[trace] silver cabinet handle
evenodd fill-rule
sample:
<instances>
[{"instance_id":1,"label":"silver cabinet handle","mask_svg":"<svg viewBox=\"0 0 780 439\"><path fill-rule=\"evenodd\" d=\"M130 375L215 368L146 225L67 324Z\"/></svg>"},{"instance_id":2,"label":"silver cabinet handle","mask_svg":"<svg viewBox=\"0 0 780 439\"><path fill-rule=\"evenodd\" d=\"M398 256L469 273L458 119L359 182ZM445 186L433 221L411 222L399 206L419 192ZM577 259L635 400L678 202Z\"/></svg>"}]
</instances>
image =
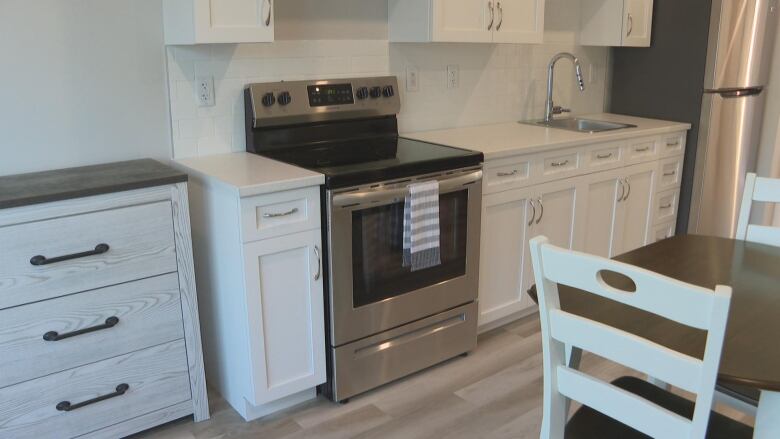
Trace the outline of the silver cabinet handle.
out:
<instances>
[{"instance_id":1,"label":"silver cabinet handle","mask_svg":"<svg viewBox=\"0 0 780 439\"><path fill-rule=\"evenodd\" d=\"M503 21L503 10L500 2L501 1L497 2L497 7L499 14L499 22L496 27L496 31L500 31Z\"/></svg>"},{"instance_id":2,"label":"silver cabinet handle","mask_svg":"<svg viewBox=\"0 0 780 439\"><path fill-rule=\"evenodd\" d=\"M631 14L632 13L628 13L628 27L627 36L629 36L632 34L633 30L633 18Z\"/></svg>"},{"instance_id":3,"label":"silver cabinet handle","mask_svg":"<svg viewBox=\"0 0 780 439\"><path fill-rule=\"evenodd\" d=\"M668 176L672 176L676 175L677 171L673 171L665 173L664 172L663 176L668 177Z\"/></svg>"},{"instance_id":4,"label":"silver cabinet handle","mask_svg":"<svg viewBox=\"0 0 780 439\"><path fill-rule=\"evenodd\" d=\"M298 208L294 208L289 211L281 213L267 213L263 214L263 218L276 218L289 216L294 214L298 212L299 210Z\"/></svg>"},{"instance_id":5,"label":"silver cabinet handle","mask_svg":"<svg viewBox=\"0 0 780 439\"><path fill-rule=\"evenodd\" d=\"M492 1L488 1L488 8L490 12L490 22L488 26L487 30L492 30L494 22L495 14Z\"/></svg>"},{"instance_id":6,"label":"silver cabinet handle","mask_svg":"<svg viewBox=\"0 0 780 439\"><path fill-rule=\"evenodd\" d=\"M553 167L561 167L566 165L569 164L569 160L565 160L561 162L552 162L551 165Z\"/></svg>"},{"instance_id":7,"label":"silver cabinet handle","mask_svg":"<svg viewBox=\"0 0 780 439\"><path fill-rule=\"evenodd\" d=\"M265 21L265 26L270 26L271 22L272 12L272 0L267 0L268 8L268 12Z\"/></svg>"},{"instance_id":8,"label":"silver cabinet handle","mask_svg":"<svg viewBox=\"0 0 780 439\"><path fill-rule=\"evenodd\" d=\"M314 248L314 252L317 258L317 262L318 266L316 274L314 276L314 280L317 281L320 279L322 270L322 261L321 259L319 247L315 245Z\"/></svg>"},{"instance_id":9,"label":"silver cabinet handle","mask_svg":"<svg viewBox=\"0 0 780 439\"><path fill-rule=\"evenodd\" d=\"M632 187L628 178L627 179L626 177L625 182L628 187L627 192L623 200L624 201L628 200L631 194Z\"/></svg>"},{"instance_id":10,"label":"silver cabinet handle","mask_svg":"<svg viewBox=\"0 0 780 439\"><path fill-rule=\"evenodd\" d=\"M660 209L664 210L669 209L672 207L672 203L668 203L668 204L661 206L660 205Z\"/></svg>"},{"instance_id":11,"label":"silver cabinet handle","mask_svg":"<svg viewBox=\"0 0 780 439\"><path fill-rule=\"evenodd\" d=\"M536 220L535 224L537 224L538 225L542 220L544 216L544 207L543 202L541 198L538 198L537 201L539 204L541 210L539 218Z\"/></svg>"},{"instance_id":12,"label":"silver cabinet handle","mask_svg":"<svg viewBox=\"0 0 780 439\"><path fill-rule=\"evenodd\" d=\"M533 225L536 217L536 207L534 201L532 199L528 201L533 209L533 211L531 219L528 223L527 225L530 227Z\"/></svg>"},{"instance_id":13,"label":"silver cabinet handle","mask_svg":"<svg viewBox=\"0 0 780 439\"><path fill-rule=\"evenodd\" d=\"M514 170L510 172L498 172L497 175L499 177L507 177L516 175L520 172L518 170Z\"/></svg>"},{"instance_id":14,"label":"silver cabinet handle","mask_svg":"<svg viewBox=\"0 0 780 439\"><path fill-rule=\"evenodd\" d=\"M667 142L667 147L675 147L680 145L680 140L672 142Z\"/></svg>"},{"instance_id":15,"label":"silver cabinet handle","mask_svg":"<svg viewBox=\"0 0 780 439\"><path fill-rule=\"evenodd\" d=\"M645 147L643 148L639 148L635 149L635 152L645 152L650 150L650 147Z\"/></svg>"},{"instance_id":16,"label":"silver cabinet handle","mask_svg":"<svg viewBox=\"0 0 780 439\"><path fill-rule=\"evenodd\" d=\"M597 159L603 159L601 160L609 158L613 156L613 153L607 153L609 154L601 155L602 154L597 155Z\"/></svg>"},{"instance_id":17,"label":"silver cabinet handle","mask_svg":"<svg viewBox=\"0 0 780 439\"><path fill-rule=\"evenodd\" d=\"M626 188L623 179L619 179L618 182L619 183L621 188L621 192L617 200L618 203L622 202L625 195Z\"/></svg>"}]
</instances>

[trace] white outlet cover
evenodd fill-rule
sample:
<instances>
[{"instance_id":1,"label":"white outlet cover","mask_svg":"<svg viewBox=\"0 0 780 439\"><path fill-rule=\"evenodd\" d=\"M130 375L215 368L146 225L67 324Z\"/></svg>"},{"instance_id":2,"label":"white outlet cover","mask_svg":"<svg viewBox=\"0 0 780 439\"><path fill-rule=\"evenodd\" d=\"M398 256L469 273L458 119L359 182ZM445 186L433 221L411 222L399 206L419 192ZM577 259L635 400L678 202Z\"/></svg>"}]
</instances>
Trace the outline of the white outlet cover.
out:
<instances>
[{"instance_id":1,"label":"white outlet cover","mask_svg":"<svg viewBox=\"0 0 780 439\"><path fill-rule=\"evenodd\" d=\"M447 65L447 74L446 78L447 84L447 88L453 89L459 87L459 65Z\"/></svg>"},{"instance_id":2,"label":"white outlet cover","mask_svg":"<svg viewBox=\"0 0 780 439\"><path fill-rule=\"evenodd\" d=\"M419 69L415 66L408 66L406 69L406 92L415 92L419 91Z\"/></svg>"},{"instance_id":3,"label":"white outlet cover","mask_svg":"<svg viewBox=\"0 0 780 439\"><path fill-rule=\"evenodd\" d=\"M215 100L214 81L213 77L198 77L196 83L196 93L198 102L200 107L207 107L215 105Z\"/></svg>"}]
</instances>

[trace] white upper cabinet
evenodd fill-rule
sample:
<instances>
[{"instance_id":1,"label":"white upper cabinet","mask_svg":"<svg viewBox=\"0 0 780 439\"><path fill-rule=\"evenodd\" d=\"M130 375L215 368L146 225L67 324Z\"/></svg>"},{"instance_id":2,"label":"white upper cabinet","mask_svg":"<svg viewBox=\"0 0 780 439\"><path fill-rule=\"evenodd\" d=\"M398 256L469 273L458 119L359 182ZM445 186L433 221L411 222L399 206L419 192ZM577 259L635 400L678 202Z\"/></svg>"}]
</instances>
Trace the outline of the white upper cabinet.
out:
<instances>
[{"instance_id":1,"label":"white upper cabinet","mask_svg":"<svg viewBox=\"0 0 780 439\"><path fill-rule=\"evenodd\" d=\"M165 43L171 45L182 45L216 43L245 43L270 42L274 40L273 0L164 0L164 23Z\"/></svg>"},{"instance_id":2,"label":"white upper cabinet","mask_svg":"<svg viewBox=\"0 0 780 439\"><path fill-rule=\"evenodd\" d=\"M508 43L540 43L543 37L544 27L544 8L545 0L388 0L389 20L389 38L391 42L427 42Z\"/></svg>"},{"instance_id":3,"label":"white upper cabinet","mask_svg":"<svg viewBox=\"0 0 780 439\"><path fill-rule=\"evenodd\" d=\"M653 0L582 0L580 38L581 45L604 46L649 47L651 42Z\"/></svg>"}]
</instances>

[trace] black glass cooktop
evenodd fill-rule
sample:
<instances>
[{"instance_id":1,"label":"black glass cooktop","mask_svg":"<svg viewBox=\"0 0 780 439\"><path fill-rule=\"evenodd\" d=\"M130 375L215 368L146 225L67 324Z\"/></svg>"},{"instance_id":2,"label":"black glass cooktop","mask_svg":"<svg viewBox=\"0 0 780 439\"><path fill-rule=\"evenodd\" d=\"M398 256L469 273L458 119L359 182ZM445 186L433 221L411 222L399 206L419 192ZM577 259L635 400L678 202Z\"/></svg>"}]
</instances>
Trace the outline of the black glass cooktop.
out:
<instances>
[{"instance_id":1,"label":"black glass cooktop","mask_svg":"<svg viewBox=\"0 0 780 439\"><path fill-rule=\"evenodd\" d=\"M325 174L327 188L339 188L461 168L478 165L484 160L481 153L394 136L383 136L343 141L326 142L270 151L263 151L261 155Z\"/></svg>"}]
</instances>

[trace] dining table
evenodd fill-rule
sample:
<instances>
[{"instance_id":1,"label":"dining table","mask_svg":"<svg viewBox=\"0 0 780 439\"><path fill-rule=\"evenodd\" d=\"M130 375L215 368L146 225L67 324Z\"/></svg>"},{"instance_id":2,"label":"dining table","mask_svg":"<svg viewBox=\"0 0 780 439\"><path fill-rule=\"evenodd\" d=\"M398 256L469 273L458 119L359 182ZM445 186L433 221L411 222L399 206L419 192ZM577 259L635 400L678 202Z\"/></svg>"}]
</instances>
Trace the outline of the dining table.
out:
<instances>
[{"instance_id":1,"label":"dining table","mask_svg":"<svg viewBox=\"0 0 780 439\"><path fill-rule=\"evenodd\" d=\"M780 248L746 241L699 235L678 235L618 256L614 260L637 266L685 282L709 289L725 284L733 289L723 349L719 367L718 384L726 388L741 389L740 393L754 394L758 400L753 438L768 439L780 439ZM702 359L707 332L691 328L645 311L563 285L558 285L562 310L621 329L679 352ZM629 279L617 276L604 280L616 288L630 290ZM571 348L572 363L576 366L581 354L577 348ZM535 300L535 287L528 291Z\"/></svg>"}]
</instances>

